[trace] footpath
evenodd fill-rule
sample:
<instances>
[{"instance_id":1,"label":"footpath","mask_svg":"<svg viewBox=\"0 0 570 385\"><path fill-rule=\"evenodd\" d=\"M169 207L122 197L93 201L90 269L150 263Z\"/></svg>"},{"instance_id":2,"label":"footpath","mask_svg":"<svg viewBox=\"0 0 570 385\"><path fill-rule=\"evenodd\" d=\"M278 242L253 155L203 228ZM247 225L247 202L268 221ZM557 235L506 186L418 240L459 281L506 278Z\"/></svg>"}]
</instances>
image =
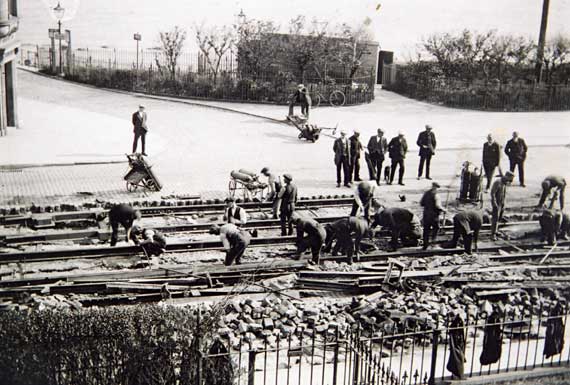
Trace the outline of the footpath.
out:
<instances>
[{"instance_id":1,"label":"footpath","mask_svg":"<svg viewBox=\"0 0 570 385\"><path fill-rule=\"evenodd\" d=\"M20 129L11 129L7 136L0 138L0 204L4 206L47 204L70 200L103 200L126 201L144 198L156 199L173 194L200 194L206 197L222 197L227 193L230 170L244 168L258 171L265 165L281 174L287 172L293 174L302 195L349 193L347 188L336 189L331 137L324 136L315 144L299 140L296 128L282 123L287 112L284 106L187 100L104 90L46 77L26 70L18 70L18 84ZM406 162L406 190L422 190L428 185L428 180L415 181L418 160L415 139L426 123L433 125L438 139L438 152L432 162L433 175L443 185L452 184L463 161L469 160L480 164L481 146L487 133L493 132L501 144L506 142L513 130L517 129L531 147L527 167L528 181L537 184L548 173L561 173L569 177L566 165L570 159L570 112L520 113L504 113L456 110L415 101L379 89L373 102L365 105L339 108L323 107L311 111L311 120L321 126L332 127L337 125L351 135L354 129L360 130L363 143L381 126L390 138L400 130L405 130L410 150ZM147 152L154 171L165 186L160 193L127 192L122 178L127 170L125 153L130 152L132 141L131 115L141 103L147 107L150 129L147 139ZM361 178L367 175L363 160Z\"/></svg>"}]
</instances>

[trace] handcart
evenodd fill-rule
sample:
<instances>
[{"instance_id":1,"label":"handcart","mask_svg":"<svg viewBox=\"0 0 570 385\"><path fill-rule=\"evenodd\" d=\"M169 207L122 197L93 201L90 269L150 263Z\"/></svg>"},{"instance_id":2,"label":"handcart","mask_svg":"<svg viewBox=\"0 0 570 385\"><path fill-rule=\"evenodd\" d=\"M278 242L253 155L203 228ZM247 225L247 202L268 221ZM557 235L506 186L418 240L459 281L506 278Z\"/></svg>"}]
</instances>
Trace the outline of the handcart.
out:
<instances>
[{"instance_id":1,"label":"handcart","mask_svg":"<svg viewBox=\"0 0 570 385\"><path fill-rule=\"evenodd\" d=\"M298 136L299 139L305 139L314 143L319 139L321 131L324 130L333 130L333 136L336 132L337 127L332 128L320 127L314 124L309 124L307 119L303 116L295 115L287 116L287 120L293 124L300 132Z\"/></svg>"},{"instance_id":2,"label":"handcart","mask_svg":"<svg viewBox=\"0 0 570 385\"><path fill-rule=\"evenodd\" d=\"M483 196L482 184L483 180L483 176L482 169L475 166L473 163L466 161L463 165L461 172L461 180L458 198L459 201L465 203L473 203L482 202Z\"/></svg>"},{"instance_id":3,"label":"handcart","mask_svg":"<svg viewBox=\"0 0 570 385\"><path fill-rule=\"evenodd\" d=\"M139 187L147 189L151 191L161 191L162 185L152 171L150 166L141 154L136 153L130 155L126 154L129 164L129 170L124 177L126 184L127 191L132 192L136 191Z\"/></svg>"},{"instance_id":4,"label":"handcart","mask_svg":"<svg viewBox=\"0 0 570 385\"><path fill-rule=\"evenodd\" d=\"M263 201L266 191L264 190L268 189L268 184L259 181L259 176L253 172L243 169L233 170L230 174L230 179L228 188L230 197L240 196L245 200L256 200Z\"/></svg>"}]
</instances>

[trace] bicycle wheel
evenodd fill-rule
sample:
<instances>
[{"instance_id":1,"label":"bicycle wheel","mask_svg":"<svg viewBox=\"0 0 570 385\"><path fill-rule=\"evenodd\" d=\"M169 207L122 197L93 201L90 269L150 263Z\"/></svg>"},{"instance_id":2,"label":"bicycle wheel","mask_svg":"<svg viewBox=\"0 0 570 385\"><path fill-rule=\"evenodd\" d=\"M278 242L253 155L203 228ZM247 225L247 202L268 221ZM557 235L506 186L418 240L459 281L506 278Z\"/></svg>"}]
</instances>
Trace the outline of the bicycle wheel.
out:
<instances>
[{"instance_id":1,"label":"bicycle wheel","mask_svg":"<svg viewBox=\"0 0 570 385\"><path fill-rule=\"evenodd\" d=\"M317 93L318 94L314 95L315 96L311 98L311 103L312 101L311 108L313 109L317 108L320 106L321 100L321 95Z\"/></svg>"},{"instance_id":2,"label":"bicycle wheel","mask_svg":"<svg viewBox=\"0 0 570 385\"><path fill-rule=\"evenodd\" d=\"M338 90L334 90L336 91L331 92L329 101L330 101L331 106L337 107L345 105L346 99L345 95L342 91Z\"/></svg>"}]
</instances>

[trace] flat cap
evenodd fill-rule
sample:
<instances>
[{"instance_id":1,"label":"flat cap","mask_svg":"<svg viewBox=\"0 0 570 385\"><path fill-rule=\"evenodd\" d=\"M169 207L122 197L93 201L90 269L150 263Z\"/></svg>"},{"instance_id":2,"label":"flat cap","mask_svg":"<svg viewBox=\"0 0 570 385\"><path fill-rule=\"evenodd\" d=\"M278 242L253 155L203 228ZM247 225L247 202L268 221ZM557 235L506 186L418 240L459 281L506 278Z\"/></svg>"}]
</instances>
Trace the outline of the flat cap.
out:
<instances>
[{"instance_id":1,"label":"flat cap","mask_svg":"<svg viewBox=\"0 0 570 385\"><path fill-rule=\"evenodd\" d=\"M291 176L292 175L287 173L283 175L284 179L291 181L293 180L293 177Z\"/></svg>"},{"instance_id":2,"label":"flat cap","mask_svg":"<svg viewBox=\"0 0 570 385\"><path fill-rule=\"evenodd\" d=\"M435 182L433 182L432 185L433 188L439 188L441 187L439 183Z\"/></svg>"},{"instance_id":3,"label":"flat cap","mask_svg":"<svg viewBox=\"0 0 570 385\"><path fill-rule=\"evenodd\" d=\"M263 173L265 173L269 171L269 168L267 167L263 167L260 172Z\"/></svg>"}]
</instances>

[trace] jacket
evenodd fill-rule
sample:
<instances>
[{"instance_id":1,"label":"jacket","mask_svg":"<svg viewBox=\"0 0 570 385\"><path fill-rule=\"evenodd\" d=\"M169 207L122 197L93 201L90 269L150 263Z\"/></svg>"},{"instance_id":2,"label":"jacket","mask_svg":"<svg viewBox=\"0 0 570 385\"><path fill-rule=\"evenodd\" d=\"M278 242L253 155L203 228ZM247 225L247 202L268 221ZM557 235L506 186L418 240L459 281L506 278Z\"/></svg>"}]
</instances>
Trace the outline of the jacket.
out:
<instances>
[{"instance_id":1,"label":"jacket","mask_svg":"<svg viewBox=\"0 0 570 385\"><path fill-rule=\"evenodd\" d=\"M403 208L394 207L390 208L386 208L380 212L375 215L374 221L371 228L378 226L384 227L390 230L399 229L401 230L409 228L412 224L416 222L414 215L411 211Z\"/></svg>"},{"instance_id":2,"label":"jacket","mask_svg":"<svg viewBox=\"0 0 570 385\"><path fill-rule=\"evenodd\" d=\"M468 211L463 211L456 214L453 219L454 224L454 228L458 229L461 235L468 234L472 231L478 233L481 228L483 220L481 213L477 211L471 210L466 210Z\"/></svg>"},{"instance_id":3,"label":"jacket","mask_svg":"<svg viewBox=\"0 0 570 385\"><path fill-rule=\"evenodd\" d=\"M326 232L324 226L319 223L315 220L311 218L300 218L296 224L297 238L297 242L299 245L302 241L305 233L311 238L320 240L324 243L326 236Z\"/></svg>"},{"instance_id":4,"label":"jacket","mask_svg":"<svg viewBox=\"0 0 570 385\"><path fill-rule=\"evenodd\" d=\"M516 142L512 139L508 141L505 147L505 152L510 160L517 161L522 161L526 159L527 147L526 143L522 138L518 138L518 141Z\"/></svg>"},{"instance_id":5,"label":"jacket","mask_svg":"<svg viewBox=\"0 0 570 385\"><path fill-rule=\"evenodd\" d=\"M360 156L361 151L363 150L363 146L359 138L354 135L353 135L349 138L350 154L352 158L359 158Z\"/></svg>"},{"instance_id":6,"label":"jacket","mask_svg":"<svg viewBox=\"0 0 570 385\"><path fill-rule=\"evenodd\" d=\"M335 155L334 160L335 164L339 165L343 157L347 159L351 158L350 157L350 143L348 139L346 139L346 145L344 145L342 140L341 138L337 138L334 143L333 146L333 150Z\"/></svg>"},{"instance_id":7,"label":"jacket","mask_svg":"<svg viewBox=\"0 0 570 385\"><path fill-rule=\"evenodd\" d=\"M279 193L279 198L280 196L281 202L280 209L282 213L287 212L292 213L295 209L295 205L297 201L297 188L295 184L289 183L284 186Z\"/></svg>"},{"instance_id":8,"label":"jacket","mask_svg":"<svg viewBox=\"0 0 570 385\"><path fill-rule=\"evenodd\" d=\"M418 135L417 144L419 147L419 155L423 157L430 156L435 154L436 142L436 138L434 133L432 132L423 131Z\"/></svg>"},{"instance_id":9,"label":"jacket","mask_svg":"<svg viewBox=\"0 0 570 385\"><path fill-rule=\"evenodd\" d=\"M390 142L388 146L390 158L394 160L400 160L405 159L406 154L408 149L407 143L405 138L399 138L399 136L395 136Z\"/></svg>"},{"instance_id":10,"label":"jacket","mask_svg":"<svg viewBox=\"0 0 570 385\"><path fill-rule=\"evenodd\" d=\"M491 187L491 201L492 207L503 207L505 203L506 197L506 184L501 180L503 179L499 179L494 181Z\"/></svg>"},{"instance_id":11,"label":"jacket","mask_svg":"<svg viewBox=\"0 0 570 385\"><path fill-rule=\"evenodd\" d=\"M432 221L438 218L439 214L444 210L442 206L438 196L434 191L430 189L424 193L420 201L420 205L424 208L423 214L424 220Z\"/></svg>"},{"instance_id":12,"label":"jacket","mask_svg":"<svg viewBox=\"0 0 570 385\"><path fill-rule=\"evenodd\" d=\"M383 135L378 141L378 137L379 136L375 135L370 138L370 139L367 147L370 154L375 154L373 155L380 156L378 155L384 156L388 148L388 144L387 140Z\"/></svg>"},{"instance_id":13,"label":"jacket","mask_svg":"<svg viewBox=\"0 0 570 385\"><path fill-rule=\"evenodd\" d=\"M492 143L485 142L483 146L483 156L482 160L483 164L494 166L498 166L500 161L500 146L497 142L493 141Z\"/></svg>"},{"instance_id":14,"label":"jacket","mask_svg":"<svg viewBox=\"0 0 570 385\"><path fill-rule=\"evenodd\" d=\"M142 117L140 116L138 111L132 114L132 123L134 128L134 132L146 132L148 131L147 120L147 116L146 112L142 112Z\"/></svg>"}]
</instances>

